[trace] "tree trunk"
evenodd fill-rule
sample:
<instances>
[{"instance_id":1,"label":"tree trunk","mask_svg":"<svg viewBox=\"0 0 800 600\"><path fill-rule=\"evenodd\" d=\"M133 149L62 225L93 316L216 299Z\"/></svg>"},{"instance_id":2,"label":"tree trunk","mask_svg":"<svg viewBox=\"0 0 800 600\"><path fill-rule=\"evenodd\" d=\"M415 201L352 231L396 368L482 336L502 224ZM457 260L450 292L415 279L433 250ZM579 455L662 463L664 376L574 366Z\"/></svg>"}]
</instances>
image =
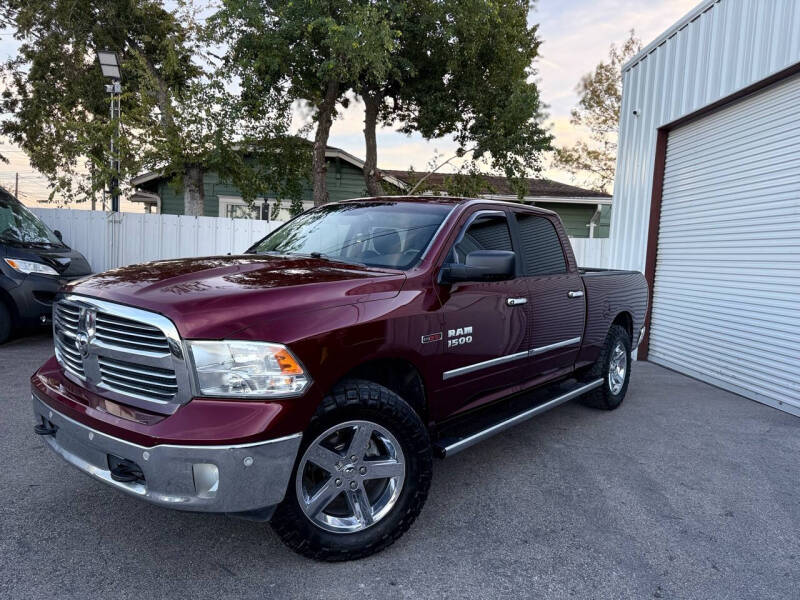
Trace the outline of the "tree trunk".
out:
<instances>
[{"instance_id":1,"label":"tree trunk","mask_svg":"<svg viewBox=\"0 0 800 600\"><path fill-rule=\"evenodd\" d=\"M367 93L362 94L365 104L365 124L364 131L366 150L366 155L363 173L367 191L370 196L382 196L384 193L381 183L381 177L377 167L377 154L376 127L380 104L378 94Z\"/></svg>"},{"instance_id":2,"label":"tree trunk","mask_svg":"<svg viewBox=\"0 0 800 600\"><path fill-rule=\"evenodd\" d=\"M325 155L335 107L339 94L339 87L338 82L328 82L324 98L318 108L318 122L313 146L312 169L313 201L315 206L321 206L329 201L326 176L327 172L327 165Z\"/></svg>"},{"instance_id":3,"label":"tree trunk","mask_svg":"<svg viewBox=\"0 0 800 600\"><path fill-rule=\"evenodd\" d=\"M192 216L203 216L204 212L204 201L203 170L198 166L191 166L186 169L184 176L184 214Z\"/></svg>"}]
</instances>

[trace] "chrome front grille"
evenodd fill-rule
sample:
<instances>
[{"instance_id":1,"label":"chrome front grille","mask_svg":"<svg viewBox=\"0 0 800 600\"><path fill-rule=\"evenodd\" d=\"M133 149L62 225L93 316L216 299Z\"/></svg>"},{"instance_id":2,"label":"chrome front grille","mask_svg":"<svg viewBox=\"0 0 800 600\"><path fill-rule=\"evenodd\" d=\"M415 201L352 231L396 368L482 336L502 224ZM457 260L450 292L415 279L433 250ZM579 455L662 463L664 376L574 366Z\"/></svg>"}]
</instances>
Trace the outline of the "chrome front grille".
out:
<instances>
[{"instance_id":1,"label":"chrome front grille","mask_svg":"<svg viewBox=\"0 0 800 600\"><path fill-rule=\"evenodd\" d=\"M169 353L169 346L167 338L163 331L156 327L124 318L98 312L96 320L96 338L107 344L126 349L137 351L141 350L150 352Z\"/></svg>"},{"instance_id":2,"label":"chrome front grille","mask_svg":"<svg viewBox=\"0 0 800 600\"><path fill-rule=\"evenodd\" d=\"M174 325L163 316L143 310L91 298L71 295L58 300L54 307L54 334L56 357L68 376L88 389L102 395L122 402L163 413L171 413L191 398L191 388L188 366L184 358L183 346Z\"/></svg>"},{"instance_id":3,"label":"chrome front grille","mask_svg":"<svg viewBox=\"0 0 800 600\"><path fill-rule=\"evenodd\" d=\"M160 369L156 367L143 367L134 363L99 357L99 363L102 383L110 389L126 394L144 395L165 400L171 400L178 392L178 385L174 370Z\"/></svg>"}]
</instances>

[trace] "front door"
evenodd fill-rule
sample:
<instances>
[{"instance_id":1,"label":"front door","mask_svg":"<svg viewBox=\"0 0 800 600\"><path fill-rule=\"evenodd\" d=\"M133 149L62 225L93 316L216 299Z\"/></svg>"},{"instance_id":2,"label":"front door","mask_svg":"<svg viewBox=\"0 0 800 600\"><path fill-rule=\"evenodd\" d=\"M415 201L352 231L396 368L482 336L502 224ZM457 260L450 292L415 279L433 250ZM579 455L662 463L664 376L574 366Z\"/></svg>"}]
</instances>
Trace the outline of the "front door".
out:
<instances>
[{"instance_id":1,"label":"front door","mask_svg":"<svg viewBox=\"0 0 800 600\"><path fill-rule=\"evenodd\" d=\"M447 387L447 393L442 395L442 401L435 411L440 414L448 415L472 405L483 395L509 387L520 379L521 366L527 355L526 341L527 319L525 307L528 300L526 284L520 277L494 282L464 282L440 287L442 326L441 387ZM462 229L445 262L464 263L467 253L478 250L513 250L507 215L504 211L480 210L467 217Z\"/></svg>"}]
</instances>

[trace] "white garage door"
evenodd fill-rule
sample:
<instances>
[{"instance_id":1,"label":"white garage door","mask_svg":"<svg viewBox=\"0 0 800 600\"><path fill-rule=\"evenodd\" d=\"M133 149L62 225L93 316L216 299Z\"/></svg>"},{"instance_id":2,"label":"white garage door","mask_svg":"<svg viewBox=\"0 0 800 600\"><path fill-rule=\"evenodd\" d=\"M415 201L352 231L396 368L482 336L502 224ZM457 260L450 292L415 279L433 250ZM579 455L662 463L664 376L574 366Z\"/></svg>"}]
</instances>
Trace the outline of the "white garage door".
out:
<instances>
[{"instance_id":1,"label":"white garage door","mask_svg":"<svg viewBox=\"0 0 800 600\"><path fill-rule=\"evenodd\" d=\"M800 416L800 78L796 77L670 132L668 141L651 324L649 360Z\"/></svg>"}]
</instances>

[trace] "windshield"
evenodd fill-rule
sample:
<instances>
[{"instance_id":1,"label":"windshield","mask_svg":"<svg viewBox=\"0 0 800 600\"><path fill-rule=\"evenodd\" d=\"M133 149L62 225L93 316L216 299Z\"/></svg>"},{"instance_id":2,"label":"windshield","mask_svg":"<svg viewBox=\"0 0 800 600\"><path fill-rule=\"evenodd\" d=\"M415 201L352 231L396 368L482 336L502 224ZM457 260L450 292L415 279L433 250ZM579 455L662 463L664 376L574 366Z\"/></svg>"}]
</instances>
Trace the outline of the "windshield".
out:
<instances>
[{"instance_id":1,"label":"windshield","mask_svg":"<svg viewBox=\"0 0 800 600\"><path fill-rule=\"evenodd\" d=\"M63 246L63 244L47 226L10 194L0 188L0 242L51 246Z\"/></svg>"},{"instance_id":2,"label":"windshield","mask_svg":"<svg viewBox=\"0 0 800 600\"><path fill-rule=\"evenodd\" d=\"M301 215L275 231L252 247L248 252L318 256L339 261L406 270L414 265L421 257L442 222L452 209L450 205L429 203L391 202L360 202L322 206Z\"/></svg>"}]
</instances>

